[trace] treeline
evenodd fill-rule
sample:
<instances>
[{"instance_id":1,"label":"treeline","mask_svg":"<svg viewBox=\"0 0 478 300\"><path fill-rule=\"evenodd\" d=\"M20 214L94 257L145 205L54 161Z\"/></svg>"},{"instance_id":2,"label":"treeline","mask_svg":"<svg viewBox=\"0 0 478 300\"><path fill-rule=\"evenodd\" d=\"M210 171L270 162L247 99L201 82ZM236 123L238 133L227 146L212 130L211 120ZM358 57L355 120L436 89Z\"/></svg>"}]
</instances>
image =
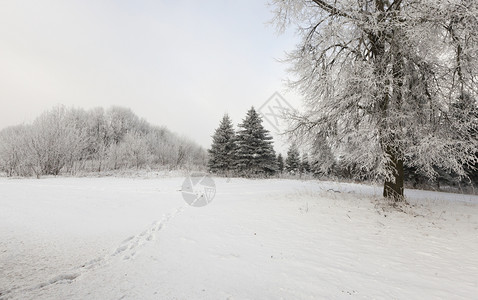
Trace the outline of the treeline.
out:
<instances>
[{"instance_id":1,"label":"treeline","mask_svg":"<svg viewBox=\"0 0 478 300\"><path fill-rule=\"evenodd\" d=\"M0 131L0 171L9 176L33 176L68 174L75 174L79 172L98 172L122 169L159 168L201 168L205 166L207 161L207 154L205 150L190 140L178 136L164 127L153 126L133 113L130 109L119 107L113 107L107 110L96 108L89 110L69 108L58 106L44 113L36 119L31 124L8 127Z\"/></svg>"},{"instance_id":2,"label":"treeline","mask_svg":"<svg viewBox=\"0 0 478 300\"><path fill-rule=\"evenodd\" d=\"M279 164L279 171L283 174L306 175L310 175L317 178L336 179L360 181L373 180L375 179L368 171L356 162L348 161L341 155L334 155L331 149L323 139L317 139L312 145L310 153L304 152L301 154L296 144L292 144L289 149L285 161L280 154L278 158ZM478 186L478 163L474 164L464 166L468 176L461 178L456 174L438 166L434 166L437 176L431 179L418 171L416 167L406 164L404 166L404 179L407 186L415 188L429 188L438 189L442 186L454 187L463 191L472 190Z\"/></svg>"},{"instance_id":3,"label":"treeline","mask_svg":"<svg viewBox=\"0 0 478 300\"><path fill-rule=\"evenodd\" d=\"M208 168L209 172L220 175L251 177L286 176L312 177L326 179L338 179L360 181L377 179L365 167L354 161L347 160L345 156L338 153L334 154L325 137L317 136L315 140L304 143L303 152L299 152L299 148L294 142L290 146L284 159L280 153L276 156L272 143L272 138L267 130L262 125L262 119L252 107L236 131L227 113L223 118L214 133L211 147L208 151L209 155ZM431 180L412 165L404 164L404 180L409 187L422 188L438 188L443 185L464 189L478 185L478 164L468 165L464 169L468 172L466 177L460 177L446 169L435 166L437 176Z\"/></svg>"}]
</instances>

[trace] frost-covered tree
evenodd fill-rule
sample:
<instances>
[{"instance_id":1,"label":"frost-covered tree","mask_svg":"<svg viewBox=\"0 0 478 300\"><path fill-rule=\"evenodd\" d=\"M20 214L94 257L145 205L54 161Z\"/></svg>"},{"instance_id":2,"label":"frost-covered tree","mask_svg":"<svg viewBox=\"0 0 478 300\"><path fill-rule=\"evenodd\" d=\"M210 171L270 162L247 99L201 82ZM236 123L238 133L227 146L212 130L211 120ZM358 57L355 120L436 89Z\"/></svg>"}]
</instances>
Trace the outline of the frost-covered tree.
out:
<instances>
[{"instance_id":1,"label":"frost-covered tree","mask_svg":"<svg viewBox=\"0 0 478 300\"><path fill-rule=\"evenodd\" d=\"M134 132L147 133L149 125L143 120L133 113L132 109L116 106L114 106L106 111L106 117L108 125L108 129L110 137L114 143L119 143L127 133Z\"/></svg>"},{"instance_id":2,"label":"frost-covered tree","mask_svg":"<svg viewBox=\"0 0 478 300\"><path fill-rule=\"evenodd\" d=\"M235 169L239 174L246 175L271 175L277 171L277 162L273 145L272 138L267 130L262 126L262 119L259 114L258 115L253 106L247 113L245 118L241 124L239 124L239 129L236 135Z\"/></svg>"},{"instance_id":3,"label":"frost-covered tree","mask_svg":"<svg viewBox=\"0 0 478 300\"><path fill-rule=\"evenodd\" d=\"M119 143L119 155L120 159L126 167L132 167L138 169L149 163L151 159L151 155L148 149L146 138L142 135L138 133L129 133L124 136L123 140Z\"/></svg>"},{"instance_id":4,"label":"frost-covered tree","mask_svg":"<svg viewBox=\"0 0 478 300\"><path fill-rule=\"evenodd\" d=\"M29 169L26 150L27 151L25 135L28 129L27 127L23 125L8 127L0 131L0 170L4 172L9 176L17 175L18 176L29 175Z\"/></svg>"},{"instance_id":5,"label":"frost-covered tree","mask_svg":"<svg viewBox=\"0 0 478 300\"><path fill-rule=\"evenodd\" d=\"M300 155L297 146L293 143L289 148L287 154L287 156L285 162L285 167L287 171L294 174L299 173L301 164L300 163Z\"/></svg>"},{"instance_id":6,"label":"frost-covered tree","mask_svg":"<svg viewBox=\"0 0 478 300\"><path fill-rule=\"evenodd\" d=\"M318 135L325 136L334 153L344 158L343 162L357 165L362 172L374 175L384 181L384 196L396 200L403 199L404 164L417 169L422 174L430 178L437 177L437 168L462 177L467 176L465 166L476 161L477 139L470 134L477 123L476 118L466 118L470 109L476 109L478 94L477 82L478 68L478 1L465 0L272 0L275 7L275 21L281 30L292 24L299 29L300 44L288 57L295 80L290 84L304 96L307 109L304 113L292 116L291 132L313 139ZM454 104L469 100L472 104L466 107Z\"/></svg>"},{"instance_id":7,"label":"frost-covered tree","mask_svg":"<svg viewBox=\"0 0 478 300\"><path fill-rule=\"evenodd\" d=\"M106 117L103 108L95 108L88 112L87 120L88 120L87 126L89 141L88 149L89 159L97 163L97 167L95 169L100 173L104 167L104 163L107 157L107 151L112 142L112 140Z\"/></svg>"},{"instance_id":8,"label":"frost-covered tree","mask_svg":"<svg viewBox=\"0 0 478 300\"><path fill-rule=\"evenodd\" d=\"M464 120L478 120L478 108L476 104L476 99L472 99L471 97L466 97L461 101L454 103L454 106L458 106L458 111L465 111L465 115ZM472 163L464 166L466 171L469 176L468 180L474 185L478 185L478 148L475 148L475 154L476 160ZM475 126L469 130L470 137L474 139L478 139L478 124L475 124Z\"/></svg>"},{"instance_id":9,"label":"frost-covered tree","mask_svg":"<svg viewBox=\"0 0 478 300\"><path fill-rule=\"evenodd\" d=\"M41 175L58 175L62 168L73 162L83 158L87 147L87 136L84 128L81 128L71 117L73 113L62 106L58 106L44 113L33 122L33 126L27 131L26 136L28 151L29 154L27 158L31 165L33 171L38 178Z\"/></svg>"},{"instance_id":10,"label":"frost-covered tree","mask_svg":"<svg viewBox=\"0 0 478 300\"><path fill-rule=\"evenodd\" d=\"M317 135L312 143L311 162L311 170L316 176L329 175L333 172L336 165L336 159L333 154L330 147L325 138L324 138L319 135Z\"/></svg>"},{"instance_id":11,"label":"frost-covered tree","mask_svg":"<svg viewBox=\"0 0 478 300\"><path fill-rule=\"evenodd\" d=\"M235 133L232 122L229 116L225 114L213 136L213 141L211 147L208 151L209 155L208 168L210 172L217 173L227 173L233 170L235 161L234 157L235 153Z\"/></svg>"},{"instance_id":12,"label":"frost-covered tree","mask_svg":"<svg viewBox=\"0 0 478 300\"><path fill-rule=\"evenodd\" d=\"M142 119L138 118L131 110L119 107L114 107L106 111L100 107L87 111L80 109L70 109L60 106L41 114L32 124L6 128L0 131L0 173L4 173L9 176L52 175L57 175L61 173L75 173L79 171L100 171L123 168L150 168L157 167L180 168L202 168L206 166L206 151L187 138L180 137L163 127L152 126Z\"/></svg>"}]
</instances>

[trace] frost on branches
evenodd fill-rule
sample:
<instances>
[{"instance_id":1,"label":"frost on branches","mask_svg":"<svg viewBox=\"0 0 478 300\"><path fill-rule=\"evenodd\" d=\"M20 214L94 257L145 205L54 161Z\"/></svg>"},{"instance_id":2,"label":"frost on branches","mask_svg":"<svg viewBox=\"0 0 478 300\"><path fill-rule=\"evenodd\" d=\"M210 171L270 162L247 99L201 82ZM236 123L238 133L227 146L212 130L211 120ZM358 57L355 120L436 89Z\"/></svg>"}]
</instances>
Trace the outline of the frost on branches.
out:
<instances>
[{"instance_id":1,"label":"frost on branches","mask_svg":"<svg viewBox=\"0 0 478 300\"><path fill-rule=\"evenodd\" d=\"M381 0L274 0L275 21L280 31L289 26L296 26L302 43L287 57L295 79L290 84L302 93L307 109L305 113L293 115L290 131L295 134L313 139L317 135L324 136L335 155L340 155L345 162L356 164L364 171L384 180L384 196L399 201L403 196L404 165L416 168L417 172L432 179L437 175L436 169L445 170L457 177L467 177L467 167L476 162L477 139L476 134L477 123L478 23L478 2L466 0L397 0L393 1Z\"/></svg>"}]
</instances>

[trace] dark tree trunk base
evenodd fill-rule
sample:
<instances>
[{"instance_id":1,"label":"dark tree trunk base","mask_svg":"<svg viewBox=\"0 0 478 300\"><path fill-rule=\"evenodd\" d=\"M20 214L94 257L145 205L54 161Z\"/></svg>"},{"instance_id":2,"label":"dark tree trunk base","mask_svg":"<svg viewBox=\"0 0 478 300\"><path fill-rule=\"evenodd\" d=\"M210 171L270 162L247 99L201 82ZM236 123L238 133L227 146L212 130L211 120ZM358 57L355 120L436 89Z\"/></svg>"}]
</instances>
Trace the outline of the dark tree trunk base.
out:
<instances>
[{"instance_id":1,"label":"dark tree trunk base","mask_svg":"<svg viewBox=\"0 0 478 300\"><path fill-rule=\"evenodd\" d=\"M395 202L400 202L404 200L403 186L401 187L395 183L386 181L384 184L383 197L393 200Z\"/></svg>"},{"instance_id":2,"label":"dark tree trunk base","mask_svg":"<svg viewBox=\"0 0 478 300\"><path fill-rule=\"evenodd\" d=\"M383 193L383 197L393 200L395 202L400 202L404 200L404 174L403 161L399 159L398 160L393 157L392 162L395 171L393 175L394 177L394 181L385 181Z\"/></svg>"}]
</instances>

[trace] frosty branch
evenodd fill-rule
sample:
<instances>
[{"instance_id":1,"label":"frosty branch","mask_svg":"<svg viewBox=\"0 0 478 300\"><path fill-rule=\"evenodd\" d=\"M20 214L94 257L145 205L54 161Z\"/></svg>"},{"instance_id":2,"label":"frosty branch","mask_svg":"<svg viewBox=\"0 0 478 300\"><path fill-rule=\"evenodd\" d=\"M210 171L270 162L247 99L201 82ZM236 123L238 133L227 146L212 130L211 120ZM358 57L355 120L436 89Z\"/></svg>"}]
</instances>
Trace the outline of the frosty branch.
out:
<instances>
[{"instance_id":1,"label":"frosty branch","mask_svg":"<svg viewBox=\"0 0 478 300\"><path fill-rule=\"evenodd\" d=\"M357 164L369 174L384 180L384 196L398 200L403 197L403 172L405 166L416 168L418 173L433 179L439 170L444 170L459 178L467 176L466 166L477 162L476 147L477 106L478 26L478 4L470 1L338 0L331 3L324 0L275 0L277 18L279 27L294 25L299 27L302 45L290 53L287 60L296 79L291 83L291 87L296 89L303 95L307 110L299 115L291 116L291 126L289 131L297 136L310 139L319 136L333 148L334 153L345 161Z\"/></svg>"}]
</instances>

